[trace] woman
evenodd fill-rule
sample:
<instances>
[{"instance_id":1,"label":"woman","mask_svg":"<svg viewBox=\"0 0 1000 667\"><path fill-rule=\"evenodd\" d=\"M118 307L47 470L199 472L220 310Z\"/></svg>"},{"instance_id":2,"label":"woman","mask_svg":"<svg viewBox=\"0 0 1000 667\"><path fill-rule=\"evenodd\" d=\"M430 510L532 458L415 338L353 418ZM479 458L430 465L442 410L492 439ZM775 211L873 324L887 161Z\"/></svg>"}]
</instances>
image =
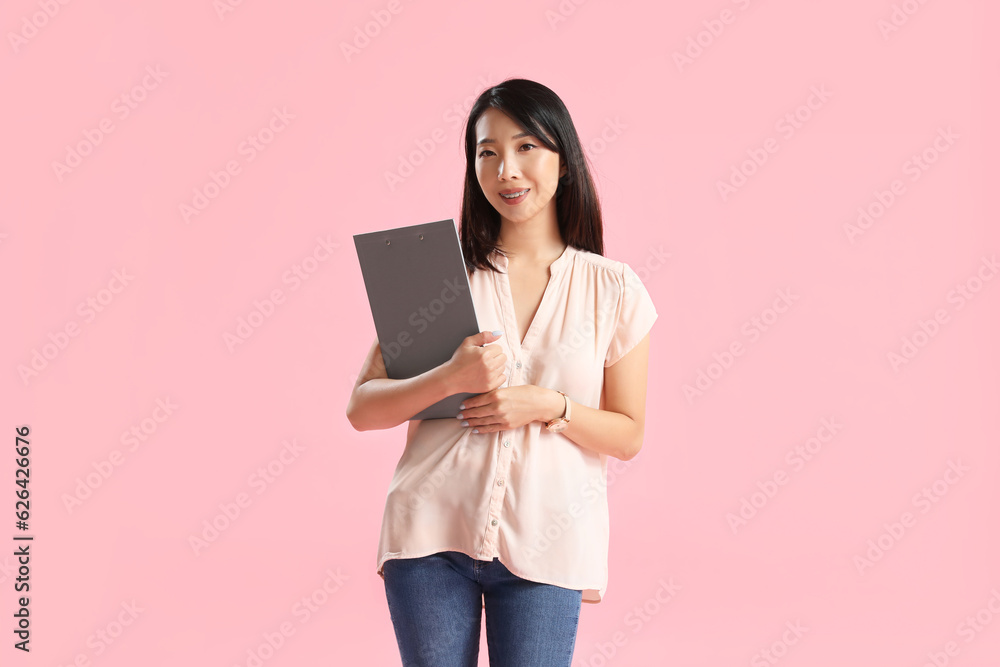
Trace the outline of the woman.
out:
<instances>
[{"instance_id":1,"label":"woman","mask_svg":"<svg viewBox=\"0 0 1000 667\"><path fill-rule=\"evenodd\" d=\"M470 112L465 134L467 168L460 222L461 243L478 321L487 330L465 339L447 363L409 380L388 380L377 340L371 348L348 405L347 416L357 430L392 428L443 397L463 392L478 394L465 401L455 419L410 420L405 446L387 495L380 540L377 572L384 580L388 605L404 666L442 667L477 665L482 611L485 607L490 666L570 666L582 602L599 603L606 589L608 544L607 457L628 461L640 450L643 439L650 328L658 315L641 281L627 264L604 257L600 206L575 127L563 102L547 86L512 78L482 92Z\"/></svg>"}]
</instances>

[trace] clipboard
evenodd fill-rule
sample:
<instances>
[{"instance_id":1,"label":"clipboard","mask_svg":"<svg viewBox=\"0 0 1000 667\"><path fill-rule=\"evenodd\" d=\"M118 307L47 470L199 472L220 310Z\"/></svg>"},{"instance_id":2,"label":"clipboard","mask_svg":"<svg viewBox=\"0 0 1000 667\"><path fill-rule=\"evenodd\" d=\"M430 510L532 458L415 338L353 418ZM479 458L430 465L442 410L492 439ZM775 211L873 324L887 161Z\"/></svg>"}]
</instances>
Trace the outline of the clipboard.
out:
<instances>
[{"instance_id":1,"label":"clipboard","mask_svg":"<svg viewBox=\"0 0 1000 667\"><path fill-rule=\"evenodd\" d=\"M480 331L465 264L454 219L440 221L353 235L387 376L392 379L404 379L416 376L449 361L462 340ZM445 398L413 415L409 420L455 418L463 401L476 393L458 393Z\"/></svg>"}]
</instances>

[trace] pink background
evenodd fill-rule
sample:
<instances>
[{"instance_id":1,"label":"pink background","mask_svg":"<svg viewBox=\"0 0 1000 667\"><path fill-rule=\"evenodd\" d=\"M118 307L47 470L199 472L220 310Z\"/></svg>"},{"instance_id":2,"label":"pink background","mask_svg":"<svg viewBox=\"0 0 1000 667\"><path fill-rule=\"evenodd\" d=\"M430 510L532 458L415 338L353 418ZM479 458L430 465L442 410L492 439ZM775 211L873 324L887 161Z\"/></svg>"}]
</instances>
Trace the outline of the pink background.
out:
<instances>
[{"instance_id":1,"label":"pink background","mask_svg":"<svg viewBox=\"0 0 1000 667\"><path fill-rule=\"evenodd\" d=\"M293 665L399 665L398 651L375 561L380 518L406 428L358 433L343 415L356 374L375 333L353 244L355 233L458 216L464 166L460 131L469 105L484 87L515 75L545 83L565 100L593 164L606 220L606 254L636 268L662 315L652 331L645 448L611 483L612 540L607 598L582 610L574 665L773 665L925 665L994 666L1000 651L999 281L984 262L1000 254L996 189L998 50L986 43L1000 17L986 1L916 2L628 2L394 3L243 2L220 15L211 2L12 1L2 9L4 144L0 245L3 309L2 424L9 447L1 458L0 657L5 664L180 665ZM14 427L27 424L31 432L31 654L14 650ZM225 338L277 289L282 301L232 350ZM819 433L829 441L802 466L787 457ZM877 212L879 198L892 203L864 230L848 235L861 206ZM724 199L717 187L754 154L744 183ZM223 529L196 554L188 540L214 519ZM727 518L745 500L759 506L734 533ZM54 168L74 145L87 154L65 174ZM208 205L187 220L180 210L208 187ZM701 396L684 396L701 371L715 377ZM768 311L781 289L797 297L783 313ZM221 189L211 179L231 161L238 170ZM21 378L36 352L48 356L40 372ZM833 438L820 428L825 418L841 424ZM271 651L264 637L292 629ZM260 136L260 152L241 150L250 136ZM298 265L311 272L297 283L288 274ZM681 587L664 603L663 582ZM793 133L780 119L799 113ZM145 440L121 440L134 426ZM341 44L363 45L348 58Z\"/></svg>"}]
</instances>

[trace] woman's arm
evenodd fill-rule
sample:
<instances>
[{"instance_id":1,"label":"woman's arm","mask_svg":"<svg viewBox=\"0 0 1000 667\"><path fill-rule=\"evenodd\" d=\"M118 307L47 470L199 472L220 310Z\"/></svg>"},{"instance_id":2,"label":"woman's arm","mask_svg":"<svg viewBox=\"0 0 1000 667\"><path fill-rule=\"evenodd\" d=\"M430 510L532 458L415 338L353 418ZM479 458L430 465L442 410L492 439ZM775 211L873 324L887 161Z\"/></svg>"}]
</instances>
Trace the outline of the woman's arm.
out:
<instances>
[{"instance_id":1,"label":"woman's arm","mask_svg":"<svg viewBox=\"0 0 1000 667\"><path fill-rule=\"evenodd\" d=\"M425 408L457 392L452 390L450 379L451 375L447 363L408 379L389 379L387 374L377 338L369 352L351 395L345 414L352 425L357 431L389 429L397 426Z\"/></svg>"},{"instance_id":2,"label":"woman's arm","mask_svg":"<svg viewBox=\"0 0 1000 667\"><path fill-rule=\"evenodd\" d=\"M636 346L617 362L604 370L604 382L605 400L604 409L595 409L573 402L570 422L561 433L582 447L626 461L632 459L640 450L643 443L650 335L648 333ZM543 409L538 420L546 422L563 415L565 410L565 398L554 389L543 389Z\"/></svg>"}]
</instances>

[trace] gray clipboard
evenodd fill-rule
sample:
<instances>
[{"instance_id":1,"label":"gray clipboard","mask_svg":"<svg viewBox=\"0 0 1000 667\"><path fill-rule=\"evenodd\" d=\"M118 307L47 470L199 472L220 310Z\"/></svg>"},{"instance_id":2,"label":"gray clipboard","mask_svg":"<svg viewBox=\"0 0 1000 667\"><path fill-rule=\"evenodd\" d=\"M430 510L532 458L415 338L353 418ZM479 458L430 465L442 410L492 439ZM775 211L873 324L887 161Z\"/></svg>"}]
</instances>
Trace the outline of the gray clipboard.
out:
<instances>
[{"instance_id":1,"label":"gray clipboard","mask_svg":"<svg viewBox=\"0 0 1000 667\"><path fill-rule=\"evenodd\" d=\"M354 235L357 253L387 374L390 379L403 379L419 375L448 361L463 339L480 331L454 219ZM447 418L455 419L462 401L477 394L461 393L447 397L412 416L410 420Z\"/></svg>"}]
</instances>

